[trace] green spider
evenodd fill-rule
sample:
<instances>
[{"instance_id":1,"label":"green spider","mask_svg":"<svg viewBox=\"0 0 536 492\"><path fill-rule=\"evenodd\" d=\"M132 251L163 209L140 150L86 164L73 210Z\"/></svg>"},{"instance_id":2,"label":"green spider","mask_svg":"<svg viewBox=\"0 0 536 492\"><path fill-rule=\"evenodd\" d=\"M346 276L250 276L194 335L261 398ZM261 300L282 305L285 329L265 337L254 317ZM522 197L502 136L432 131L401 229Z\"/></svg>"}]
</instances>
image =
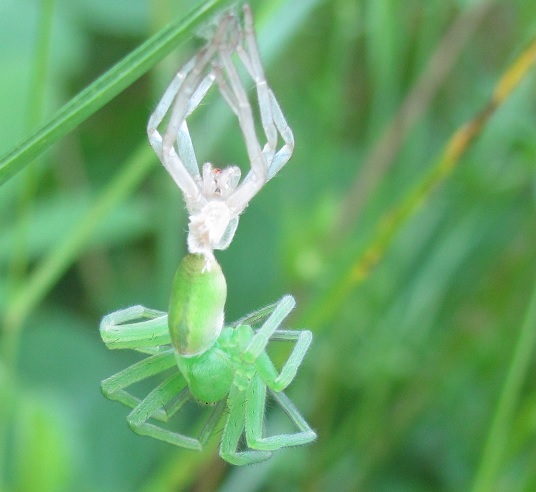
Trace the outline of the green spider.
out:
<instances>
[{"instance_id":1,"label":"green spider","mask_svg":"<svg viewBox=\"0 0 536 492\"><path fill-rule=\"evenodd\" d=\"M105 396L133 408L127 419L130 426L136 433L153 437L184 448L201 450L212 434L226 407L228 411L220 446L220 456L231 464L244 465L268 459L274 451L284 447L306 444L314 440L317 436L283 391L292 382L312 340L312 332L277 329L296 303L289 294L276 303L260 310L231 325L223 326L223 312L226 296L226 282L218 262L199 254L188 254L180 264L173 282L169 314L139 306L132 307L109 314L101 321L100 334L109 349L134 349L150 356L103 381L102 389ZM166 421L175 414L191 399L215 406L199 436L193 437L180 434L148 422L150 418ZM266 437L263 432L267 389L297 428L297 432ZM179 369L141 400L126 391L128 386L174 367ZM296 342L293 350L279 373L264 349L270 341ZM239 441L244 432L247 449L239 450ZM250 324L264 320L260 329L253 329Z\"/></svg>"}]
</instances>

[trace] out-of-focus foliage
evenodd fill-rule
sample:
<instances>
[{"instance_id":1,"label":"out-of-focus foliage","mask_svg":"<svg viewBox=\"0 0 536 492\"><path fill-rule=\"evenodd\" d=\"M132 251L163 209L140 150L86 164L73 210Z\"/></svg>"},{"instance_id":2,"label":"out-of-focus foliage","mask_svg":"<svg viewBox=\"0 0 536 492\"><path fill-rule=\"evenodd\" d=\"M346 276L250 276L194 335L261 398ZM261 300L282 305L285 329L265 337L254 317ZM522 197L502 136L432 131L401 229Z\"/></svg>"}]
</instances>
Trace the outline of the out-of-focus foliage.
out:
<instances>
[{"instance_id":1,"label":"out-of-focus foliage","mask_svg":"<svg viewBox=\"0 0 536 492\"><path fill-rule=\"evenodd\" d=\"M292 160L247 208L230 249L217 254L230 286L226 317L233 320L290 292L298 298L298 308L289 325L299 328L306 322L315 332L314 344L289 393L320 436L314 445L284 451L265 464L243 468L228 467L211 450L197 454L132 434L125 421L128 410L101 397L99 382L136 360L132 354L107 352L97 332L103 314L135 303L165 310L172 276L184 250L186 219L179 192L156 159L140 185L94 225L66 272L61 272L22 326L15 364L0 360L0 487L8 491L165 491L169 490L274 491L302 490L433 491L471 490L482 463L498 402L512 363L536 273L535 173L536 169L536 76L532 72L497 111L455 169L394 236L378 266L332 308L325 300L332 298L349 268L357 262L386 213L407 196L432 166L453 132L484 107L502 73L536 33L535 0L494 1L390 0L254 0L252 4L268 78L295 133L296 147ZM31 166L0 188L0 311L5 313L35 280L34 273L65 242L146 142L145 123L170 77L199 44L194 41L182 47L56 145ZM203 2L152 0L109 1L55 0L41 121L167 22ZM7 151L32 130L33 68L42 0L0 1L0 153ZM536 491L536 359L533 351L502 437L492 449L500 454L491 491ZM193 118L192 133L200 161L244 164L239 131L214 97ZM382 140L382 135L427 69L433 76L410 102L417 115L411 127ZM393 158L372 159L379 147Z\"/></svg>"}]
</instances>

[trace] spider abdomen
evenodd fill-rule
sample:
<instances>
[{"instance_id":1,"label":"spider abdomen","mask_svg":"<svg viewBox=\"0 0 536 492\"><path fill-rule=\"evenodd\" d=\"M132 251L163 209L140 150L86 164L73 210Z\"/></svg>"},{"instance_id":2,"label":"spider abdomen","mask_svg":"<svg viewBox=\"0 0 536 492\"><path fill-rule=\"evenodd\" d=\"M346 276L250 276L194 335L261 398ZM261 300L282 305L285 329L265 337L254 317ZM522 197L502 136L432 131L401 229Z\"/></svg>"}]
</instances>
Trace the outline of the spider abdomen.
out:
<instances>
[{"instance_id":1,"label":"spider abdomen","mask_svg":"<svg viewBox=\"0 0 536 492\"><path fill-rule=\"evenodd\" d=\"M213 346L221 332L223 325L224 308L227 290L225 279L220 266L215 259L210 259L200 254L189 254L181 261L174 278L171 293L168 320L168 325L172 343L179 354L188 357L196 356L203 353Z\"/></svg>"}]
</instances>

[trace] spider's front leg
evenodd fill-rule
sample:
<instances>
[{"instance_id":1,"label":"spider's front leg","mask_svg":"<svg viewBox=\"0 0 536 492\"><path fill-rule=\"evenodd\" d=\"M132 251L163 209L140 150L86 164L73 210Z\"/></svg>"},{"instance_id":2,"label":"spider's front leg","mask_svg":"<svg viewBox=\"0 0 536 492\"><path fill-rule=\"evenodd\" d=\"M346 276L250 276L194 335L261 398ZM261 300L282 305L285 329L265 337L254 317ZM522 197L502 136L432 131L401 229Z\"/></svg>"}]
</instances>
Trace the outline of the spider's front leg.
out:
<instances>
[{"instance_id":1,"label":"spider's front leg","mask_svg":"<svg viewBox=\"0 0 536 492\"><path fill-rule=\"evenodd\" d=\"M263 435L263 425L266 402L266 384L262 381L260 377L256 376L252 380L248 388L247 395L245 423L246 438L249 446L255 450L274 451L284 447L296 446L307 444L315 440L317 436L304 418L288 397L282 392L277 392L270 389L271 396L275 400L297 428L299 432L279 434L265 437Z\"/></svg>"}]
</instances>

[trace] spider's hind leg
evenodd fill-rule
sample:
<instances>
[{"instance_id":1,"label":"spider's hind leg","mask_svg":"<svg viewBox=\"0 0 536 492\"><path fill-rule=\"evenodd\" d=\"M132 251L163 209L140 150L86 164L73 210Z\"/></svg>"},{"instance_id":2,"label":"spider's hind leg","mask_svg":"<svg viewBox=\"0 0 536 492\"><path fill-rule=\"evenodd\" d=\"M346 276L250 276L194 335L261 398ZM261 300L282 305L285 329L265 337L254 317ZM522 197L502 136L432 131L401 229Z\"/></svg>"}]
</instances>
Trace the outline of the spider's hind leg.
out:
<instances>
[{"instance_id":1,"label":"spider's hind leg","mask_svg":"<svg viewBox=\"0 0 536 492\"><path fill-rule=\"evenodd\" d=\"M225 425L220 448L220 456L228 462L234 465L244 465L263 461L271 457L272 453L270 451L254 450L250 450L238 451L239 442L245 427L245 418L246 392L233 385L229 394L228 399L229 416Z\"/></svg>"},{"instance_id":2,"label":"spider's hind leg","mask_svg":"<svg viewBox=\"0 0 536 492\"><path fill-rule=\"evenodd\" d=\"M108 398L119 402L131 408L135 408L141 403L140 399L130 393L124 389L134 384L155 375L163 372L172 367L176 366L175 357L172 349L168 349L167 351L150 356L136 363L106 379L101 384L101 388L104 395ZM154 413L153 417L163 421L167 420L168 416L164 410L161 409Z\"/></svg>"},{"instance_id":3,"label":"spider's hind leg","mask_svg":"<svg viewBox=\"0 0 536 492\"><path fill-rule=\"evenodd\" d=\"M315 440L317 436L300 413L287 396L283 393L270 390L271 394L274 399L284 411L298 430L298 432L263 437L263 423L265 411L266 399L266 384L257 376L252 379L248 388L247 395L245 423L245 427L248 445L252 448L260 450L272 451L277 450L283 447L302 445L309 443Z\"/></svg>"},{"instance_id":4,"label":"spider's hind leg","mask_svg":"<svg viewBox=\"0 0 536 492\"><path fill-rule=\"evenodd\" d=\"M161 383L142 400L127 417L128 422L133 431L139 434L155 438L183 448L195 450L201 450L212 434L223 413L224 401L217 404L204 426L199 438L187 436L159 426L155 424L147 422L151 417L156 418L159 411L175 399L167 412L169 418L176 413L192 398L191 394L181 373L176 373Z\"/></svg>"},{"instance_id":5,"label":"spider's hind leg","mask_svg":"<svg viewBox=\"0 0 536 492\"><path fill-rule=\"evenodd\" d=\"M259 373L270 389L276 392L282 391L293 381L302 362L312 342L312 333L308 330L275 330L270 338L270 341L279 341L296 342L290 355L278 374L277 371L266 353L261 354L256 362L256 367Z\"/></svg>"}]
</instances>

